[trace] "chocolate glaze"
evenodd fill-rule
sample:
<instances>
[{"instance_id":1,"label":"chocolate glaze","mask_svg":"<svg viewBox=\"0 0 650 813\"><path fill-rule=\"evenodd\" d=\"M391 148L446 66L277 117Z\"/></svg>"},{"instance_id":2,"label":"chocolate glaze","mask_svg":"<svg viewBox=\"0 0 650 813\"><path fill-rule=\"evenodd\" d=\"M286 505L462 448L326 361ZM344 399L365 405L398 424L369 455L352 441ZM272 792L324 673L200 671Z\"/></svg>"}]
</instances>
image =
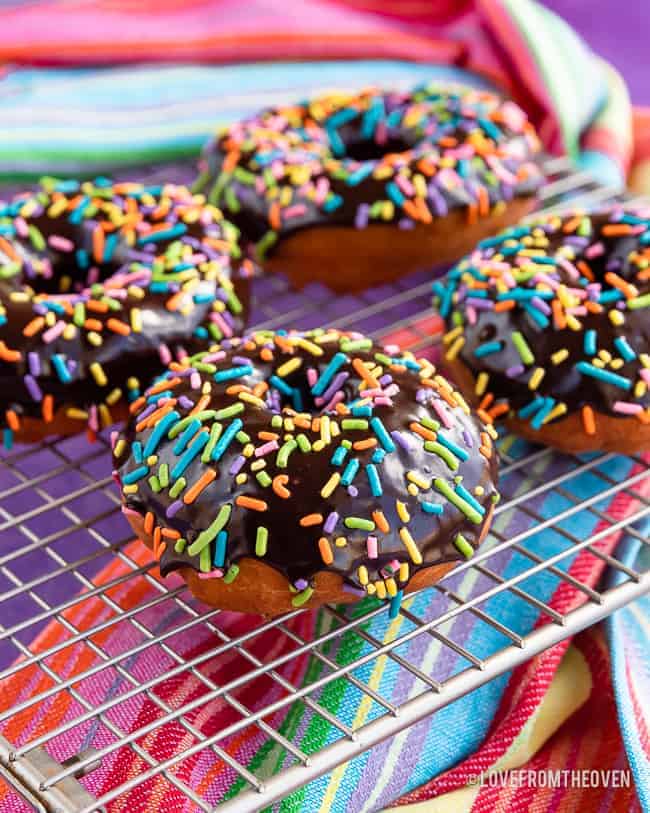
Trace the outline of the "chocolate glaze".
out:
<instances>
[{"instance_id":1,"label":"chocolate glaze","mask_svg":"<svg viewBox=\"0 0 650 813\"><path fill-rule=\"evenodd\" d=\"M645 269L650 241L650 210L623 210L620 206L596 214L546 218L537 224L538 244L530 227L514 228L480 244L476 252L450 271L445 281L434 283L435 301L450 328L447 342L450 355L457 358L477 376L483 371L490 376L485 392L494 394L497 404L506 401L512 409L533 421L535 417L524 412L534 397L551 398L557 404L564 404L568 414L586 405L603 414L626 418L617 405L624 401L646 410L650 408L648 386L636 386L649 378L641 356L650 352L650 303L638 306L650 292L650 277ZM517 292L541 291L547 305L542 311L549 325L539 324L524 303L531 300L517 300L514 309L497 313L491 308L497 301L511 298L512 287L503 280L503 270L517 270L534 260L536 269L569 291L589 292L590 299L601 304L600 313L577 313L573 328L559 324L553 314L551 288L537 276L517 283ZM597 351L606 351L616 364L605 363L603 368L631 382L629 389L584 374L576 364L591 363L595 354L586 351L587 332L595 332ZM535 359L524 364L512 338L513 331L521 332ZM495 265L485 299L476 303L477 288L488 279L480 273ZM545 374L534 392L528 387L531 376L538 366ZM477 358L476 349L497 341L501 349ZM611 227L636 229L638 234L607 234ZM613 323L609 311L619 311L625 319L622 324ZM569 356L556 365L551 357L565 349ZM627 297L620 289L620 281L635 287ZM543 249L538 260L520 252ZM632 352L626 354L616 342L623 338ZM460 336L465 339L458 353L451 349ZM565 265L555 263L558 257L566 259ZM462 324L462 333L451 333ZM585 268L592 278L591 282L584 274ZM495 283L502 285L500 294Z\"/></svg>"},{"instance_id":2,"label":"chocolate glaze","mask_svg":"<svg viewBox=\"0 0 650 813\"><path fill-rule=\"evenodd\" d=\"M21 354L17 360L4 356L0 362L0 413L41 418L44 396L53 396L53 411L62 406L83 412L106 402L106 398L118 388L123 393L119 399L109 398L108 411L127 398L127 379L134 376L145 385L165 367L166 358L204 348L215 300L224 302L222 317L229 333L241 332L247 315L249 262L239 262L236 227L226 223L217 208L202 206L201 198L180 187L146 188L138 184L79 183L70 181L19 196L8 204L0 204L0 233L6 242L0 246L0 270L6 273L0 284L0 306L4 311L0 334L3 346ZM172 252L191 250L182 284L173 275ZM150 243L140 243L153 228L172 229L181 225L185 232ZM184 299L182 312L167 306L181 284L193 286ZM28 336L23 330L51 309L53 325L45 324ZM102 224L107 229L99 262L92 236ZM89 369L95 362L100 364L106 380L94 378ZM52 362L60 354L67 371L62 378ZM152 264L170 260L152 282ZM106 423L108 412L98 417L89 414L89 423L95 430L100 419ZM128 335L113 331L111 319L127 326ZM131 329L133 309L139 314L142 330ZM84 306L86 323L72 310L78 302ZM51 326L56 331L65 325L68 329L48 341ZM101 336L101 345L92 344L93 335ZM131 388L128 398L138 397L139 392Z\"/></svg>"},{"instance_id":3,"label":"chocolate glaze","mask_svg":"<svg viewBox=\"0 0 650 813\"><path fill-rule=\"evenodd\" d=\"M535 163L540 144L524 113L513 102L468 88L445 88L432 84L408 93L372 90L353 96L343 94L319 97L291 107L266 109L257 116L228 127L206 146L200 167L202 172L194 187L209 191L210 199L222 206L246 237L256 242L260 257L280 239L304 227L335 225L362 227L369 223L394 223L404 227L447 215L450 210L472 206L485 216L494 205L517 196L532 196L542 183L541 171Z\"/></svg>"},{"instance_id":4,"label":"chocolate glaze","mask_svg":"<svg viewBox=\"0 0 650 813\"><path fill-rule=\"evenodd\" d=\"M202 408L218 410L238 402L238 396L225 392L234 383L252 389L262 381L269 384L264 407L247 403L238 417L256 449L269 442L258 437L258 431L278 433L282 445L284 430L273 425L274 416L292 417L292 396L283 395L270 380L289 359L302 358L302 366L282 378L286 385L302 394L303 419L326 414L341 427L341 433L318 450L293 450L285 467L279 465L278 450L253 455L242 464L243 443L235 439L218 461L202 462L199 456L184 470L187 486L174 501L167 486L155 494L148 479L166 463L172 472L184 450L173 450L178 438L163 437L156 447L157 463L137 478L135 493L123 493L124 506L143 515L151 511L157 525L177 530L189 545L180 554L169 541L160 561L163 575L186 565L200 571L200 555L189 555L188 548L213 521L224 504L232 505L225 559L218 567L223 573L244 557L256 557L256 536L261 525L269 532L265 554L259 558L285 575L289 582L301 591L318 571L330 569L342 575L347 585L360 588L359 566L367 567L371 582L382 577L379 572L391 561L409 562L411 575L422 567L463 558L453 541L459 533L475 548L486 521L472 522L434 487L408 490L407 472L414 472L427 480L441 478L454 489L456 476L484 509L496 501L497 454L483 455L480 422L458 406L450 407L438 391L439 383L425 384L436 371L428 362L416 363L411 355L398 356L415 369L398 364L383 365L383 390L395 391L387 405L374 405L372 413L392 435L395 448L374 465L381 484L382 496L373 496L366 468L381 445L363 450L350 449L342 463L336 465L331 461L342 440L358 441L378 437L372 429L343 429L343 419L355 416L321 411L328 404L316 403L306 373L309 366L321 376L334 356L359 336L329 331L319 357L294 343L297 337L319 342L324 336L317 334L290 334L279 348L272 333L254 334L252 338L225 343L225 358L214 362L219 371L250 364L253 371L242 377L217 384L212 373L201 373L194 385L211 384L210 400ZM427 418L441 420L433 404L444 411L451 428L442 427L438 435L458 446L468 458L453 472L439 455L424 450L423 440L409 425ZM141 418L135 414L115 452L115 467L123 489L140 465L134 457L134 440L145 448L156 427L135 430ZM359 377L352 364L358 360L374 366L378 347L345 352L347 359L335 375L349 374L340 386L333 380L348 405L359 397ZM193 407L201 390L192 387L189 375L173 388L174 406L182 420ZM280 497L271 485L261 486L249 466L260 460L266 460L265 472L272 478L285 473L291 497ZM375 510L383 511L391 531L351 529L344 525L344 517L371 519ZM356 458L360 465L348 488L341 483L325 498L320 492L333 474L343 475L350 460ZM210 467L218 474L193 503L184 505L182 496ZM419 565L413 561L398 533L407 526L423 559ZM235 504L241 494L267 502L268 511L251 510ZM319 539L325 536L333 554L333 562L326 566L319 551ZM302 433L313 445L322 435L309 425L288 434ZM378 537L378 557L369 559L367 543L369 533ZM443 506L440 517L422 511L423 500ZM398 517L396 499L407 505L409 522ZM314 514L322 516L317 523L303 528L299 519ZM232 468L249 474L247 482L238 484ZM208 571L214 567L216 543L211 541ZM273 360L260 359L261 348L273 348ZM332 511L341 515L334 528L326 525ZM347 539L344 548L334 544L338 536ZM203 421L203 431L208 431L215 419ZM232 418L223 421L223 436ZM165 375L175 378L178 368Z\"/></svg>"}]
</instances>

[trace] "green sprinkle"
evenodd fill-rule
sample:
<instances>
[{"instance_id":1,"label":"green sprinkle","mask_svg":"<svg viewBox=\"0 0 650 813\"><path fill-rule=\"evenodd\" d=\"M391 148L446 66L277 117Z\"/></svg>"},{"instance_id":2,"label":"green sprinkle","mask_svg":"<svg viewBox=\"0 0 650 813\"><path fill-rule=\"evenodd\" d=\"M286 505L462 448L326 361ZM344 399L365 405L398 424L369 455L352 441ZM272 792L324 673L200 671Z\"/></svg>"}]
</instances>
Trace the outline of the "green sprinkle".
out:
<instances>
[{"instance_id":1,"label":"green sprinkle","mask_svg":"<svg viewBox=\"0 0 650 813\"><path fill-rule=\"evenodd\" d=\"M474 524L481 524L482 520L482 515L452 489L448 483L440 478L435 478L433 482L434 487L441 493L456 507Z\"/></svg>"},{"instance_id":2,"label":"green sprinkle","mask_svg":"<svg viewBox=\"0 0 650 813\"><path fill-rule=\"evenodd\" d=\"M307 453L311 451L311 444L307 437L303 432L296 436L296 441L300 450L304 453Z\"/></svg>"},{"instance_id":3,"label":"green sprinkle","mask_svg":"<svg viewBox=\"0 0 650 813\"><path fill-rule=\"evenodd\" d=\"M296 448L298 444L293 438L281 445L276 458L276 465L282 468L286 468L288 464L288 459L290 455Z\"/></svg>"},{"instance_id":4,"label":"green sprinkle","mask_svg":"<svg viewBox=\"0 0 650 813\"><path fill-rule=\"evenodd\" d=\"M85 306L83 302L77 302L74 307L73 316L73 323L79 328L83 327L84 322L86 317L85 310Z\"/></svg>"},{"instance_id":5,"label":"green sprinkle","mask_svg":"<svg viewBox=\"0 0 650 813\"><path fill-rule=\"evenodd\" d=\"M371 531L375 530L375 524L373 521L357 517L351 516L345 518L344 523L347 528L367 531Z\"/></svg>"},{"instance_id":6,"label":"green sprinkle","mask_svg":"<svg viewBox=\"0 0 650 813\"><path fill-rule=\"evenodd\" d=\"M283 424L283 417L277 414L274 414L272 418L271 424L273 428L282 428Z\"/></svg>"},{"instance_id":7,"label":"green sprinkle","mask_svg":"<svg viewBox=\"0 0 650 813\"><path fill-rule=\"evenodd\" d=\"M245 431L241 430L235 435L237 441L244 445L250 441L251 437Z\"/></svg>"},{"instance_id":8,"label":"green sprinkle","mask_svg":"<svg viewBox=\"0 0 650 813\"><path fill-rule=\"evenodd\" d=\"M459 532L454 539L454 545L463 556L468 559L473 556L474 551L471 545L464 536Z\"/></svg>"},{"instance_id":9,"label":"green sprinkle","mask_svg":"<svg viewBox=\"0 0 650 813\"><path fill-rule=\"evenodd\" d=\"M158 477L161 488L166 488L169 483L169 468L167 462L160 465L158 473Z\"/></svg>"},{"instance_id":10,"label":"green sprinkle","mask_svg":"<svg viewBox=\"0 0 650 813\"><path fill-rule=\"evenodd\" d=\"M38 228L35 225L31 224L28 227L28 234L31 242L34 248L38 251L43 251L46 247L46 243L44 238L42 234Z\"/></svg>"},{"instance_id":11,"label":"green sprinkle","mask_svg":"<svg viewBox=\"0 0 650 813\"><path fill-rule=\"evenodd\" d=\"M255 551L257 553L255 554L261 557L265 556L267 550L268 534L268 530L265 526L261 526L257 528Z\"/></svg>"},{"instance_id":12,"label":"green sprinkle","mask_svg":"<svg viewBox=\"0 0 650 813\"><path fill-rule=\"evenodd\" d=\"M343 352L354 352L362 350L368 350L372 348L372 340L370 339L351 340L343 339L340 344L340 347Z\"/></svg>"},{"instance_id":13,"label":"green sprinkle","mask_svg":"<svg viewBox=\"0 0 650 813\"><path fill-rule=\"evenodd\" d=\"M222 420L228 418L233 417L243 411L244 411L244 404L241 402L237 402L226 408L216 411L213 416L215 420Z\"/></svg>"},{"instance_id":14,"label":"green sprinkle","mask_svg":"<svg viewBox=\"0 0 650 813\"><path fill-rule=\"evenodd\" d=\"M649 293L642 296L630 299L627 300L627 307L633 310L642 308L646 307L650 307L650 293Z\"/></svg>"},{"instance_id":15,"label":"green sprinkle","mask_svg":"<svg viewBox=\"0 0 650 813\"><path fill-rule=\"evenodd\" d=\"M223 429L223 424L216 422L211 427L209 439L201 455L201 461L206 464L211 460L212 453L218 441Z\"/></svg>"},{"instance_id":16,"label":"green sprinkle","mask_svg":"<svg viewBox=\"0 0 650 813\"><path fill-rule=\"evenodd\" d=\"M267 472L262 470L257 473L256 476L257 481L264 487L268 487L272 483L272 479Z\"/></svg>"},{"instance_id":17,"label":"green sprinkle","mask_svg":"<svg viewBox=\"0 0 650 813\"><path fill-rule=\"evenodd\" d=\"M440 422L427 416L419 417L419 422L426 428L436 433L440 428L441 425Z\"/></svg>"},{"instance_id":18,"label":"green sprinkle","mask_svg":"<svg viewBox=\"0 0 650 813\"><path fill-rule=\"evenodd\" d=\"M259 259L264 259L266 254L276 242L278 238L277 232L269 229L255 245L255 251Z\"/></svg>"},{"instance_id":19,"label":"green sprinkle","mask_svg":"<svg viewBox=\"0 0 650 813\"><path fill-rule=\"evenodd\" d=\"M174 549L177 554L182 554L186 547L187 542L186 539L181 537L176 541L174 545Z\"/></svg>"},{"instance_id":20,"label":"green sprinkle","mask_svg":"<svg viewBox=\"0 0 650 813\"><path fill-rule=\"evenodd\" d=\"M292 605L295 607L299 607L303 605L310 599L313 594L314 590L312 587L307 587L302 591L294 596L292 599Z\"/></svg>"},{"instance_id":21,"label":"green sprinkle","mask_svg":"<svg viewBox=\"0 0 650 813\"><path fill-rule=\"evenodd\" d=\"M237 577L239 573L239 566L235 564L232 564L224 576L224 583L231 584Z\"/></svg>"},{"instance_id":22,"label":"green sprinkle","mask_svg":"<svg viewBox=\"0 0 650 813\"><path fill-rule=\"evenodd\" d=\"M194 556L208 546L216 536L221 529L228 523L232 509L231 504L224 504L221 508L216 518L205 530L200 533L195 541L188 547L188 552L190 556Z\"/></svg>"},{"instance_id":23,"label":"green sprinkle","mask_svg":"<svg viewBox=\"0 0 650 813\"><path fill-rule=\"evenodd\" d=\"M209 546L206 547L200 551L199 567L202 572L208 572L212 569L211 565L210 550Z\"/></svg>"},{"instance_id":24,"label":"green sprinkle","mask_svg":"<svg viewBox=\"0 0 650 813\"><path fill-rule=\"evenodd\" d=\"M536 359L524 337L519 331L512 331L512 341L524 364L532 365Z\"/></svg>"},{"instance_id":25,"label":"green sprinkle","mask_svg":"<svg viewBox=\"0 0 650 813\"><path fill-rule=\"evenodd\" d=\"M446 463L450 470L454 471L458 470L459 464L458 458L446 447L436 441L425 441L424 446L425 450L433 453L440 457Z\"/></svg>"},{"instance_id":26,"label":"green sprinkle","mask_svg":"<svg viewBox=\"0 0 650 813\"><path fill-rule=\"evenodd\" d=\"M175 499L177 498L186 486L186 479L181 476L174 483L170 489L169 493L172 498Z\"/></svg>"},{"instance_id":27,"label":"green sprinkle","mask_svg":"<svg viewBox=\"0 0 650 813\"><path fill-rule=\"evenodd\" d=\"M342 419L341 425L343 430L367 430L369 425L368 421L363 419Z\"/></svg>"},{"instance_id":28,"label":"green sprinkle","mask_svg":"<svg viewBox=\"0 0 650 813\"><path fill-rule=\"evenodd\" d=\"M151 489L154 493L159 493L161 490L161 486L158 478L156 475L152 475L149 479L148 482Z\"/></svg>"}]
</instances>

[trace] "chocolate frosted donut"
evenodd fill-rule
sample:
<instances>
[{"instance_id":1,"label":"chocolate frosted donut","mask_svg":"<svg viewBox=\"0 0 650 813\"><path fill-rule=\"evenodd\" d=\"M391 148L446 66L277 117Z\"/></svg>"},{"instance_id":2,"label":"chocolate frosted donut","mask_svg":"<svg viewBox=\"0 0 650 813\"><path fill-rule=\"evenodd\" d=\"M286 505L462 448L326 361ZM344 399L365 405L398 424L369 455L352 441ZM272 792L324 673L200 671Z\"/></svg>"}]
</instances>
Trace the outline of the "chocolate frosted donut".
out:
<instances>
[{"instance_id":1,"label":"chocolate frosted donut","mask_svg":"<svg viewBox=\"0 0 650 813\"><path fill-rule=\"evenodd\" d=\"M506 231L479 244L478 249L434 285L435 303L448 324L446 357L464 394L478 405L484 421L504 417L513 430L530 439L571 452L601 449L629 453L650 448L650 209L616 207L591 214L579 212L560 217L552 216Z\"/></svg>"},{"instance_id":2,"label":"chocolate frosted donut","mask_svg":"<svg viewBox=\"0 0 650 813\"><path fill-rule=\"evenodd\" d=\"M255 245L257 256L269 269L283 271L299 287L317 278L336 290L352 290L393 280L413 271L459 258L481 238L517 220L532 208L542 176L535 162L540 148L534 130L519 107L494 95L465 87L445 88L431 84L408 93L370 89L355 95L340 93L322 96L293 106L273 108L224 129L206 147L196 188L207 191L210 200L221 207Z\"/></svg>"},{"instance_id":3,"label":"chocolate frosted donut","mask_svg":"<svg viewBox=\"0 0 650 813\"><path fill-rule=\"evenodd\" d=\"M461 397L429 362L392 348L380 349L362 335L319 330L310 332L261 332L225 342L171 367L132 407L133 415L124 435L114 438L114 460L125 513L137 534L154 550L164 575L178 569L196 595L217 607L272 615L302 606L312 607L327 601L349 602L366 593L391 599L396 613L403 593L435 582L458 561L471 556L487 531L498 495L495 489L497 466L492 440Z\"/></svg>"},{"instance_id":4,"label":"chocolate frosted donut","mask_svg":"<svg viewBox=\"0 0 650 813\"><path fill-rule=\"evenodd\" d=\"M10 444L14 435L28 441L48 434L78 432L86 426L93 432L126 414L126 405L173 357L199 350L198 340L219 340L241 331L245 321L250 261L239 262L238 229L225 221L219 210L181 186L147 187L132 183L114 184L102 179L91 182L45 180L41 192L22 194L0 208L0 414L5 428L5 443Z\"/></svg>"}]
</instances>

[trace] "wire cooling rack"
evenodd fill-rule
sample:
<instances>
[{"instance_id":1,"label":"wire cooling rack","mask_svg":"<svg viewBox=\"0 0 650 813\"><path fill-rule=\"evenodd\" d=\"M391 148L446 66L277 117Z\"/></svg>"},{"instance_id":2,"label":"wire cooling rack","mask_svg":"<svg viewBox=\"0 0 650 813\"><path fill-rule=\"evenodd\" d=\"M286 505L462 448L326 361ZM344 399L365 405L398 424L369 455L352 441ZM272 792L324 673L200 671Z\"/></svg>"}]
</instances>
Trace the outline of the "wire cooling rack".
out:
<instances>
[{"instance_id":1,"label":"wire cooling rack","mask_svg":"<svg viewBox=\"0 0 650 813\"><path fill-rule=\"evenodd\" d=\"M214 810L215 800L191 787L180 769L185 761L201 755L239 781L241 793L218 807L224 811L257 811L599 619L650 589L650 572L638 572L616 557L615 543L622 533L647 545L646 520L650 514L650 468L647 461L601 454L572 458L505 437L500 443L502 500L489 538L479 552L430 590L427 602L404 602L398 635L379 637L369 632L370 622L386 615L386 607L371 600L346 608L326 606L318 624L302 625L299 611L271 620L247 618L245 623L196 603L180 581L162 583L148 551L131 539L110 477L108 439L102 437L92 446L82 438L55 439L2 453L0 468L0 775L31 810L83 813L98 810L148 782L160 782L158 793L176 793L202 811ZM323 324L357 329L434 357L440 337L439 319L431 313L429 273L357 295L336 297L317 284L295 294L279 275L256 282L253 324L311 328ZM545 165L550 181L541 200L544 208L597 204L613 197L618 190L597 186L586 174L571 171L565 159L553 159ZM233 740L252 728L276 749L285 766L279 774L265 778L234 756ZM283 713L300 705L334 731L327 744L301 747L278 730ZM362 724L352 724L328 709L323 693L334 685L351 689L373 709ZM140 757L138 772L92 796L89 779L124 755ZM367 680L367 667L384 661L394 672L396 682L406 675L410 688L403 698L387 697ZM423 637L450 655L429 669L409 654ZM149 743L171 730L184 738L184 747L161 761ZM321 668L297 686L292 680L291 664L307 652ZM485 629L490 648L472 650L461 633L466 620ZM215 706L229 713L228 724L213 731L198 722ZM193 694L169 701L164 686L191 677ZM358 643L358 656L343 664L332 652L333 643ZM146 701L147 715L127 727L123 710ZM216 682L208 665L226 661L235 665L226 681ZM522 634L513 618L541 617L532 632ZM606 586L598 578L607 566L619 574L614 586ZM550 600L564 586L572 599L564 604ZM249 690L261 681L268 691L259 698ZM499 611L507 594L511 610L507 618ZM76 657L76 671L68 672L68 658ZM569 568L580 554L584 567ZM514 576L508 563L519 560ZM29 684L35 693L19 694Z\"/></svg>"}]
</instances>

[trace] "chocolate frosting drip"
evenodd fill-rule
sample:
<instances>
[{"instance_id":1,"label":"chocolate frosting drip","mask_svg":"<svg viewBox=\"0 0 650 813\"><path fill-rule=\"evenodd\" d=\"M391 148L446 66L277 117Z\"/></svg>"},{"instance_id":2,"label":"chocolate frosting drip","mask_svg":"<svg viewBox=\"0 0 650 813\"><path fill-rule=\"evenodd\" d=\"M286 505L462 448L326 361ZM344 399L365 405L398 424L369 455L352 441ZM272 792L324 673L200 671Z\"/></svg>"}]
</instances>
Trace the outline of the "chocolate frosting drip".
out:
<instances>
[{"instance_id":1,"label":"chocolate frosting drip","mask_svg":"<svg viewBox=\"0 0 650 813\"><path fill-rule=\"evenodd\" d=\"M496 457L489 437L462 401L428 361L417 361L409 354L385 355L362 336L333 331L283 335L266 333L225 344L166 373L174 401L158 400L149 426L143 413L135 415L115 449L115 463L126 509L149 515L150 527L181 536L182 542L167 541L160 560L163 576L184 565L227 580L242 557L258 558L282 573L298 591L304 591L315 574L328 568L342 575L347 586L358 589L369 583L371 592L392 575L401 587L410 577L398 566L408 562L410 575L423 567L464 558L476 547L490 507L496 500ZM179 440L203 392L200 414L184 442ZM174 415L160 435L160 413L173 407ZM232 434L240 418L245 436ZM145 463L155 449L156 463ZM218 422L218 441L210 446ZM154 389L168 392L163 381ZM263 400L249 400L254 392Z\"/></svg>"},{"instance_id":2,"label":"chocolate frosting drip","mask_svg":"<svg viewBox=\"0 0 650 813\"><path fill-rule=\"evenodd\" d=\"M408 93L371 90L353 96L345 94L324 96L290 107L272 108L227 128L206 146L196 187L205 190L256 245L260 257L282 238L300 228L323 225L364 226L374 223L395 223L408 228L416 222L426 223L455 209L468 208L471 218L488 215L493 206L517 196L532 196L543 181L536 159L541 146L523 111L514 102L465 87L450 89L431 84Z\"/></svg>"},{"instance_id":3,"label":"chocolate frosting drip","mask_svg":"<svg viewBox=\"0 0 650 813\"><path fill-rule=\"evenodd\" d=\"M513 228L480 244L476 252L451 270L445 280L434 284L434 301L450 328L446 338L448 360L458 359L481 378L479 397L492 394L496 400L486 412L507 414L504 404L537 429L550 417L552 421L587 406L602 414L620 417L650 417L650 273L650 210L617 207L596 213L548 217L529 226Z\"/></svg>"},{"instance_id":4,"label":"chocolate frosting drip","mask_svg":"<svg viewBox=\"0 0 650 813\"><path fill-rule=\"evenodd\" d=\"M236 228L224 220L220 211L180 186L148 188L134 183L113 185L101 180L91 183L64 182L46 185L40 193L21 195L8 204L0 204L0 388L0 411L10 427L19 428L22 416L41 418L65 406L71 419L87 420L92 430L111 422L110 409L139 395L139 380L145 386L173 356L205 347L206 341L241 331L246 319L250 262L240 262Z\"/></svg>"}]
</instances>

